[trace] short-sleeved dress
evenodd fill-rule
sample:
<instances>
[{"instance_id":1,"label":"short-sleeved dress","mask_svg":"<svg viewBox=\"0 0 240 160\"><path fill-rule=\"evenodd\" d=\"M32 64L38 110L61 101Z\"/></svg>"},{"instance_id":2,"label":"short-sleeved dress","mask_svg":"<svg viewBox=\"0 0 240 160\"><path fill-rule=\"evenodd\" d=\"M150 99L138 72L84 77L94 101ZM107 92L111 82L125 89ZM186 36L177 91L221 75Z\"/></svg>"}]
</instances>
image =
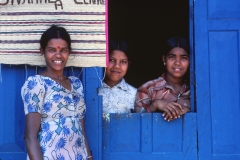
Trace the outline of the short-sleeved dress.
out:
<instances>
[{"instance_id":1,"label":"short-sleeved dress","mask_svg":"<svg viewBox=\"0 0 240 160\"><path fill-rule=\"evenodd\" d=\"M41 113L41 122L39 134L38 136L44 159L45 160L56 160L60 159L71 160L85 160L87 155L87 154L84 136L82 134L82 130L80 122L80 119L84 118L86 110L86 106L84 101L83 88L80 80L76 77L72 76L68 77L70 81L71 85L71 91L65 88L57 82L48 77L43 76L39 75L35 75L28 78L24 84L22 88L21 93L24 104L24 108L25 114L36 112Z\"/></svg>"}]
</instances>

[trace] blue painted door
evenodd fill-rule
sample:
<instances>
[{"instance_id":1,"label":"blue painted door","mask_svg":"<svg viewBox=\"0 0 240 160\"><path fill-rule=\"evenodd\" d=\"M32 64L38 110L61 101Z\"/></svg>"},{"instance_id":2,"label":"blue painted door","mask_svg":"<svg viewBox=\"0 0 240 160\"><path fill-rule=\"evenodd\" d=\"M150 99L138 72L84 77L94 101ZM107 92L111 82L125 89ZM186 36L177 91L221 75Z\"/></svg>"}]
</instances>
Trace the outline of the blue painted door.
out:
<instances>
[{"instance_id":1,"label":"blue painted door","mask_svg":"<svg viewBox=\"0 0 240 160\"><path fill-rule=\"evenodd\" d=\"M24 75L24 67L20 67L7 65L2 65L1 64L0 76L3 78L0 78L0 160L21 160L26 159L25 146L23 139L24 123L25 125L24 114L20 94L20 87L24 82L25 78Z\"/></svg>"},{"instance_id":2,"label":"blue painted door","mask_svg":"<svg viewBox=\"0 0 240 160\"><path fill-rule=\"evenodd\" d=\"M103 120L103 160L130 160L134 159L141 160L185 160L197 160L197 154L196 139L197 135L196 128L196 113L188 113L181 118L168 123L164 120L160 113L156 113L152 114L146 113L141 114L137 113L131 114L110 114L110 120Z\"/></svg>"},{"instance_id":3,"label":"blue painted door","mask_svg":"<svg viewBox=\"0 0 240 160\"><path fill-rule=\"evenodd\" d=\"M196 61L195 65L196 69L196 101L197 113L198 135L198 149L199 159L204 160L236 160L240 159L240 106L240 90L239 86L240 78L240 72L239 68L240 62L239 56L240 52L239 48L240 44L240 36L239 32L240 28L240 0L196 0L194 5L195 7L194 13L195 41L195 55Z\"/></svg>"}]
</instances>

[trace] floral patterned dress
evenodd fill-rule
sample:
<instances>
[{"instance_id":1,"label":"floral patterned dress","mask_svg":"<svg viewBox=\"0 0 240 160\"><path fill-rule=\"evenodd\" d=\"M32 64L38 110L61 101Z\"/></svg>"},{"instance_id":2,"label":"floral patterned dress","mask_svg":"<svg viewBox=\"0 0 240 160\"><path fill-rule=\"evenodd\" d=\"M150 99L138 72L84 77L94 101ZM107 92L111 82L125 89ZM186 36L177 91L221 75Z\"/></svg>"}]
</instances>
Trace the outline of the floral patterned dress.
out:
<instances>
[{"instance_id":1,"label":"floral patterned dress","mask_svg":"<svg viewBox=\"0 0 240 160\"><path fill-rule=\"evenodd\" d=\"M37 112L41 114L41 123L40 127L39 136L38 136L44 159L45 160L85 160L87 155L86 147L84 137L82 134L82 130L80 122L80 119L84 118L86 110L86 106L84 101L83 88L81 82L78 78L71 76L69 78L71 85L71 91L65 88L61 85L55 81L48 77L43 76L39 75L35 75L28 78L24 84L22 88L21 93L24 104L25 115L26 114Z\"/></svg>"}]
</instances>

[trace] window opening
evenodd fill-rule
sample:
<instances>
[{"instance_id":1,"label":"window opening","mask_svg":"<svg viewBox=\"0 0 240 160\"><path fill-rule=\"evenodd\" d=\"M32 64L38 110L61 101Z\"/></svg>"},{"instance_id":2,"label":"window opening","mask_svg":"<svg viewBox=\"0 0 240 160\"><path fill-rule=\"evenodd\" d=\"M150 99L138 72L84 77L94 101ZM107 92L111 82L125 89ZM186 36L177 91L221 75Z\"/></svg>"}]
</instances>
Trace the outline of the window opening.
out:
<instances>
[{"instance_id":1,"label":"window opening","mask_svg":"<svg viewBox=\"0 0 240 160\"><path fill-rule=\"evenodd\" d=\"M192 26L191 16L189 13L193 11L189 8L192 0L178 1L174 0L162 1L140 1L118 0L113 1L108 1L109 27L109 38L118 38L126 40L130 47L130 52L128 55L131 63L127 73L124 78L131 85L137 88L144 83L150 80L155 79L160 76L161 76L164 71L164 66L162 60L162 47L169 38L173 36L180 36L188 40L192 49L192 29L188 26ZM191 110L194 111L193 106L194 102L191 99ZM195 81L192 77L189 81ZM191 93L194 88L191 86ZM190 61L194 61L193 57Z\"/></svg>"}]
</instances>

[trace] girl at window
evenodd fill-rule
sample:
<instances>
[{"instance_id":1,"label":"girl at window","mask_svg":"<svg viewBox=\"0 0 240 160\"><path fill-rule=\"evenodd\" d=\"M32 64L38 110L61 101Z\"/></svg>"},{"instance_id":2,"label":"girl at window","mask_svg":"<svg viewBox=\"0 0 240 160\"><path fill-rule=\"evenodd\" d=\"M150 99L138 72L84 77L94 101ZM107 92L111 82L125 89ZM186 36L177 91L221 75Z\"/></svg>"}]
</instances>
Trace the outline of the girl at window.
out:
<instances>
[{"instance_id":1,"label":"girl at window","mask_svg":"<svg viewBox=\"0 0 240 160\"><path fill-rule=\"evenodd\" d=\"M184 39L180 37L173 37L168 40L166 44L166 50L162 58L163 63L166 69L165 73L157 79L149 81L144 84L139 88L136 96L135 107L135 111L140 113L143 108L147 112L162 112L162 116L163 116L165 120L169 121L178 118L190 110L190 92L187 81L189 77L188 78L189 58L189 47L188 42Z\"/></svg>"},{"instance_id":2,"label":"girl at window","mask_svg":"<svg viewBox=\"0 0 240 160\"><path fill-rule=\"evenodd\" d=\"M134 104L136 92L136 88L132 87L132 86L125 82L124 78L123 78L127 72L130 63L127 56L128 50L127 44L123 41L120 41L110 40L109 45L109 64L106 68L106 76L103 81L102 86L99 90L99 95L103 96L103 115L105 116L109 114L107 113L130 113L134 108Z\"/></svg>"}]
</instances>

